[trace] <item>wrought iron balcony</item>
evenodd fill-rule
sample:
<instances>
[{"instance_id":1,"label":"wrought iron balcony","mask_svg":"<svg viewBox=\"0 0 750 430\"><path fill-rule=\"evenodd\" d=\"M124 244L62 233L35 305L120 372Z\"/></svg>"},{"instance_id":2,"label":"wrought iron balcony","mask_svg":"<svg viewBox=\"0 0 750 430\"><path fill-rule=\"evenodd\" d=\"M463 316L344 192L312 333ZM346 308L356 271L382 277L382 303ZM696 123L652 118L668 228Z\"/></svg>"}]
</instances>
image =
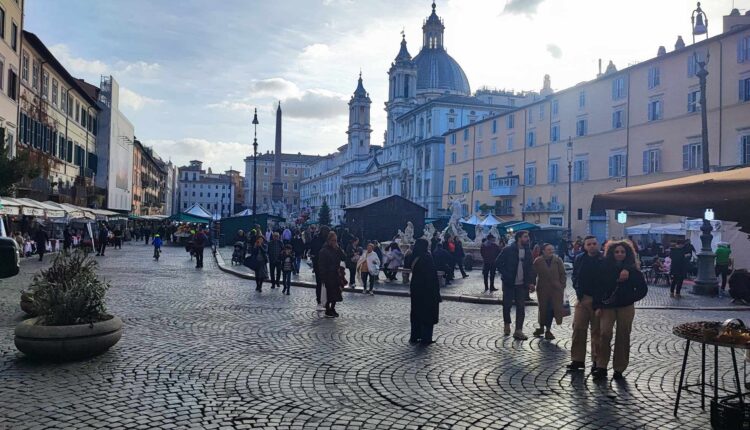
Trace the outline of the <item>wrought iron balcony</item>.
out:
<instances>
[{"instance_id":1,"label":"wrought iron balcony","mask_svg":"<svg viewBox=\"0 0 750 430\"><path fill-rule=\"evenodd\" d=\"M522 208L522 213L562 213L564 210L564 206L561 204L553 202L541 203L543 202L538 202L527 205Z\"/></svg>"},{"instance_id":2,"label":"wrought iron balcony","mask_svg":"<svg viewBox=\"0 0 750 430\"><path fill-rule=\"evenodd\" d=\"M491 194L493 197L516 196L519 182L519 178L518 174L513 176L509 176L498 178L490 179L489 184Z\"/></svg>"}]
</instances>

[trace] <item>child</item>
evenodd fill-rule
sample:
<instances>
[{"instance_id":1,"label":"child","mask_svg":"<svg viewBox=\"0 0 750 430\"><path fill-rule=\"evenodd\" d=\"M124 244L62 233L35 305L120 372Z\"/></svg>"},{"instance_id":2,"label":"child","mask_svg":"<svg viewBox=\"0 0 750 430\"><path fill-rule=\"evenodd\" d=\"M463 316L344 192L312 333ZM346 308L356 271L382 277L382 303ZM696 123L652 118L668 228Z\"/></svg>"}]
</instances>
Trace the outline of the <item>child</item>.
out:
<instances>
[{"instance_id":1,"label":"child","mask_svg":"<svg viewBox=\"0 0 750 430\"><path fill-rule=\"evenodd\" d=\"M154 259L158 261L160 255L162 243L163 243L161 238L159 234L156 234L152 240L152 244L154 248Z\"/></svg>"},{"instance_id":2,"label":"child","mask_svg":"<svg viewBox=\"0 0 750 430\"><path fill-rule=\"evenodd\" d=\"M290 295L291 275L295 268L295 259L292 245L287 243L284 247L280 256L280 262L283 276L282 281L283 287L282 294Z\"/></svg>"}]
</instances>

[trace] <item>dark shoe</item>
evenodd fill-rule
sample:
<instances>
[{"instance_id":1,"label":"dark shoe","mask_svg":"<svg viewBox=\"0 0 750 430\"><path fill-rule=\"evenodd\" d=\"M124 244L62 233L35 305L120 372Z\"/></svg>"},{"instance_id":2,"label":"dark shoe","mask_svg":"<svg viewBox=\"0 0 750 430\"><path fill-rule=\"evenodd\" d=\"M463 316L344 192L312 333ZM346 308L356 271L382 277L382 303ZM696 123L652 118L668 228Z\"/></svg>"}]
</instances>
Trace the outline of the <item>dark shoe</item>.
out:
<instances>
[{"instance_id":1,"label":"dark shoe","mask_svg":"<svg viewBox=\"0 0 750 430\"><path fill-rule=\"evenodd\" d=\"M533 336L536 337L540 337L544 335L545 333L545 329L543 328L538 328L533 332Z\"/></svg>"},{"instance_id":2,"label":"dark shoe","mask_svg":"<svg viewBox=\"0 0 750 430\"><path fill-rule=\"evenodd\" d=\"M462 278L467 278L470 276L468 274L464 274L463 273Z\"/></svg>"},{"instance_id":3,"label":"dark shoe","mask_svg":"<svg viewBox=\"0 0 750 430\"><path fill-rule=\"evenodd\" d=\"M421 340L420 343L422 345L426 345L424 346L430 345L436 342L433 340Z\"/></svg>"},{"instance_id":4,"label":"dark shoe","mask_svg":"<svg viewBox=\"0 0 750 430\"><path fill-rule=\"evenodd\" d=\"M260 287L256 287L255 291L260 292L262 291Z\"/></svg>"},{"instance_id":5,"label":"dark shoe","mask_svg":"<svg viewBox=\"0 0 750 430\"><path fill-rule=\"evenodd\" d=\"M498 289L493 287L491 288L490 289L491 292L498 291Z\"/></svg>"},{"instance_id":6,"label":"dark shoe","mask_svg":"<svg viewBox=\"0 0 750 430\"><path fill-rule=\"evenodd\" d=\"M333 311L333 316L337 318L338 317L340 316L339 313L338 313L335 311Z\"/></svg>"},{"instance_id":7,"label":"dark shoe","mask_svg":"<svg viewBox=\"0 0 750 430\"><path fill-rule=\"evenodd\" d=\"M566 367L567 369L572 371L576 371L585 369L585 362L573 361L568 365Z\"/></svg>"},{"instance_id":8,"label":"dark shoe","mask_svg":"<svg viewBox=\"0 0 750 430\"><path fill-rule=\"evenodd\" d=\"M623 372L615 371L614 370L613 376L614 380L620 380L620 381L625 379L622 373Z\"/></svg>"},{"instance_id":9,"label":"dark shoe","mask_svg":"<svg viewBox=\"0 0 750 430\"><path fill-rule=\"evenodd\" d=\"M332 311L329 310L325 311L325 317L328 318L335 318L336 315L332 312Z\"/></svg>"},{"instance_id":10,"label":"dark shoe","mask_svg":"<svg viewBox=\"0 0 750 430\"><path fill-rule=\"evenodd\" d=\"M592 376L594 380L605 380L607 377L607 369L603 368L595 368L592 372Z\"/></svg>"}]
</instances>

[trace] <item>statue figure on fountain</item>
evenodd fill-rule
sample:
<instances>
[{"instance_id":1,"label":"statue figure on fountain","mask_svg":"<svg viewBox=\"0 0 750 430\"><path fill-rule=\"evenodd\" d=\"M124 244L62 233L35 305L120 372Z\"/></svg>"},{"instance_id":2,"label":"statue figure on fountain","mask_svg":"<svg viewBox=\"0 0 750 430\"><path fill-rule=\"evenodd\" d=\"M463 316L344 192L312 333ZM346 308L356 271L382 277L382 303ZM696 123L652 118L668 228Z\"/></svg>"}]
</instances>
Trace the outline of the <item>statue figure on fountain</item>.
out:
<instances>
[{"instance_id":1,"label":"statue figure on fountain","mask_svg":"<svg viewBox=\"0 0 750 430\"><path fill-rule=\"evenodd\" d=\"M462 204L465 200L462 196L461 198L452 198L449 204L451 212L451 216L447 227L443 232L443 234L448 233L462 241L462 243L470 243L467 232L463 228L461 224Z\"/></svg>"},{"instance_id":2,"label":"statue figure on fountain","mask_svg":"<svg viewBox=\"0 0 750 430\"><path fill-rule=\"evenodd\" d=\"M433 237L436 230L432 223L429 223L424 227L423 231L423 235L422 237L428 240L429 240Z\"/></svg>"},{"instance_id":3,"label":"statue figure on fountain","mask_svg":"<svg viewBox=\"0 0 750 430\"><path fill-rule=\"evenodd\" d=\"M489 235L492 235L496 240L500 240L501 238L501 237L496 225L493 225L490 230Z\"/></svg>"},{"instance_id":4,"label":"statue figure on fountain","mask_svg":"<svg viewBox=\"0 0 750 430\"><path fill-rule=\"evenodd\" d=\"M412 222L408 221L405 229L403 233L402 242L402 243L406 243L411 244L415 243L414 234L414 227Z\"/></svg>"},{"instance_id":5,"label":"statue figure on fountain","mask_svg":"<svg viewBox=\"0 0 750 430\"><path fill-rule=\"evenodd\" d=\"M482 226L478 224L475 227L475 236L474 243L478 245L481 245L483 240L486 236L485 237L483 226Z\"/></svg>"}]
</instances>

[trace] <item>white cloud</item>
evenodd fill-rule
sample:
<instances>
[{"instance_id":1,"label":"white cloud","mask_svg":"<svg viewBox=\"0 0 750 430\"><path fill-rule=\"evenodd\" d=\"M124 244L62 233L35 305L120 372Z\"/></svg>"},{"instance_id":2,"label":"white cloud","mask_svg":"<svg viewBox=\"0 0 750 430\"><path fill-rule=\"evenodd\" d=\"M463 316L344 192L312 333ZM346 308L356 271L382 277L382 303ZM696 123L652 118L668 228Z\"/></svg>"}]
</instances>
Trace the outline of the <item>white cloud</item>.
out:
<instances>
[{"instance_id":1,"label":"white cloud","mask_svg":"<svg viewBox=\"0 0 750 430\"><path fill-rule=\"evenodd\" d=\"M291 118L322 119L335 117L347 114L347 100L346 96L326 90L316 89L306 91L298 97L292 97L282 101L282 111Z\"/></svg>"},{"instance_id":2,"label":"white cloud","mask_svg":"<svg viewBox=\"0 0 750 430\"><path fill-rule=\"evenodd\" d=\"M163 103L163 100L146 97L124 87L120 87L119 98L120 106L128 108L137 111L144 107L152 105L157 105Z\"/></svg>"},{"instance_id":3,"label":"white cloud","mask_svg":"<svg viewBox=\"0 0 750 430\"><path fill-rule=\"evenodd\" d=\"M187 165L190 160L202 160L205 168L211 167L214 172L223 172L231 167L244 173L244 158L250 154L252 150L251 146L237 142L211 141L204 139L189 137L175 140L169 139L142 140L145 145L152 146L157 154L164 160L170 160L178 166Z\"/></svg>"},{"instance_id":4,"label":"white cloud","mask_svg":"<svg viewBox=\"0 0 750 430\"><path fill-rule=\"evenodd\" d=\"M545 0L508 0L502 14L521 14L525 15L530 16L534 15L537 11L538 6Z\"/></svg>"},{"instance_id":5,"label":"white cloud","mask_svg":"<svg viewBox=\"0 0 750 430\"><path fill-rule=\"evenodd\" d=\"M106 74L110 69L104 62L97 60L88 60L78 57L74 57L70 51L69 47L63 44L56 44L49 48L53 54L66 68L73 75L84 75L88 77L91 75L99 75Z\"/></svg>"},{"instance_id":6,"label":"white cloud","mask_svg":"<svg viewBox=\"0 0 750 430\"><path fill-rule=\"evenodd\" d=\"M257 80L252 82L250 90L250 98L261 98L268 97L276 99L284 99L288 97L296 96L300 94L300 90L296 84L283 78L269 78L271 79Z\"/></svg>"},{"instance_id":7,"label":"white cloud","mask_svg":"<svg viewBox=\"0 0 750 430\"><path fill-rule=\"evenodd\" d=\"M546 48L552 57L556 59L560 59L562 56L562 50L558 45L550 43L551 44L547 44Z\"/></svg>"}]
</instances>

